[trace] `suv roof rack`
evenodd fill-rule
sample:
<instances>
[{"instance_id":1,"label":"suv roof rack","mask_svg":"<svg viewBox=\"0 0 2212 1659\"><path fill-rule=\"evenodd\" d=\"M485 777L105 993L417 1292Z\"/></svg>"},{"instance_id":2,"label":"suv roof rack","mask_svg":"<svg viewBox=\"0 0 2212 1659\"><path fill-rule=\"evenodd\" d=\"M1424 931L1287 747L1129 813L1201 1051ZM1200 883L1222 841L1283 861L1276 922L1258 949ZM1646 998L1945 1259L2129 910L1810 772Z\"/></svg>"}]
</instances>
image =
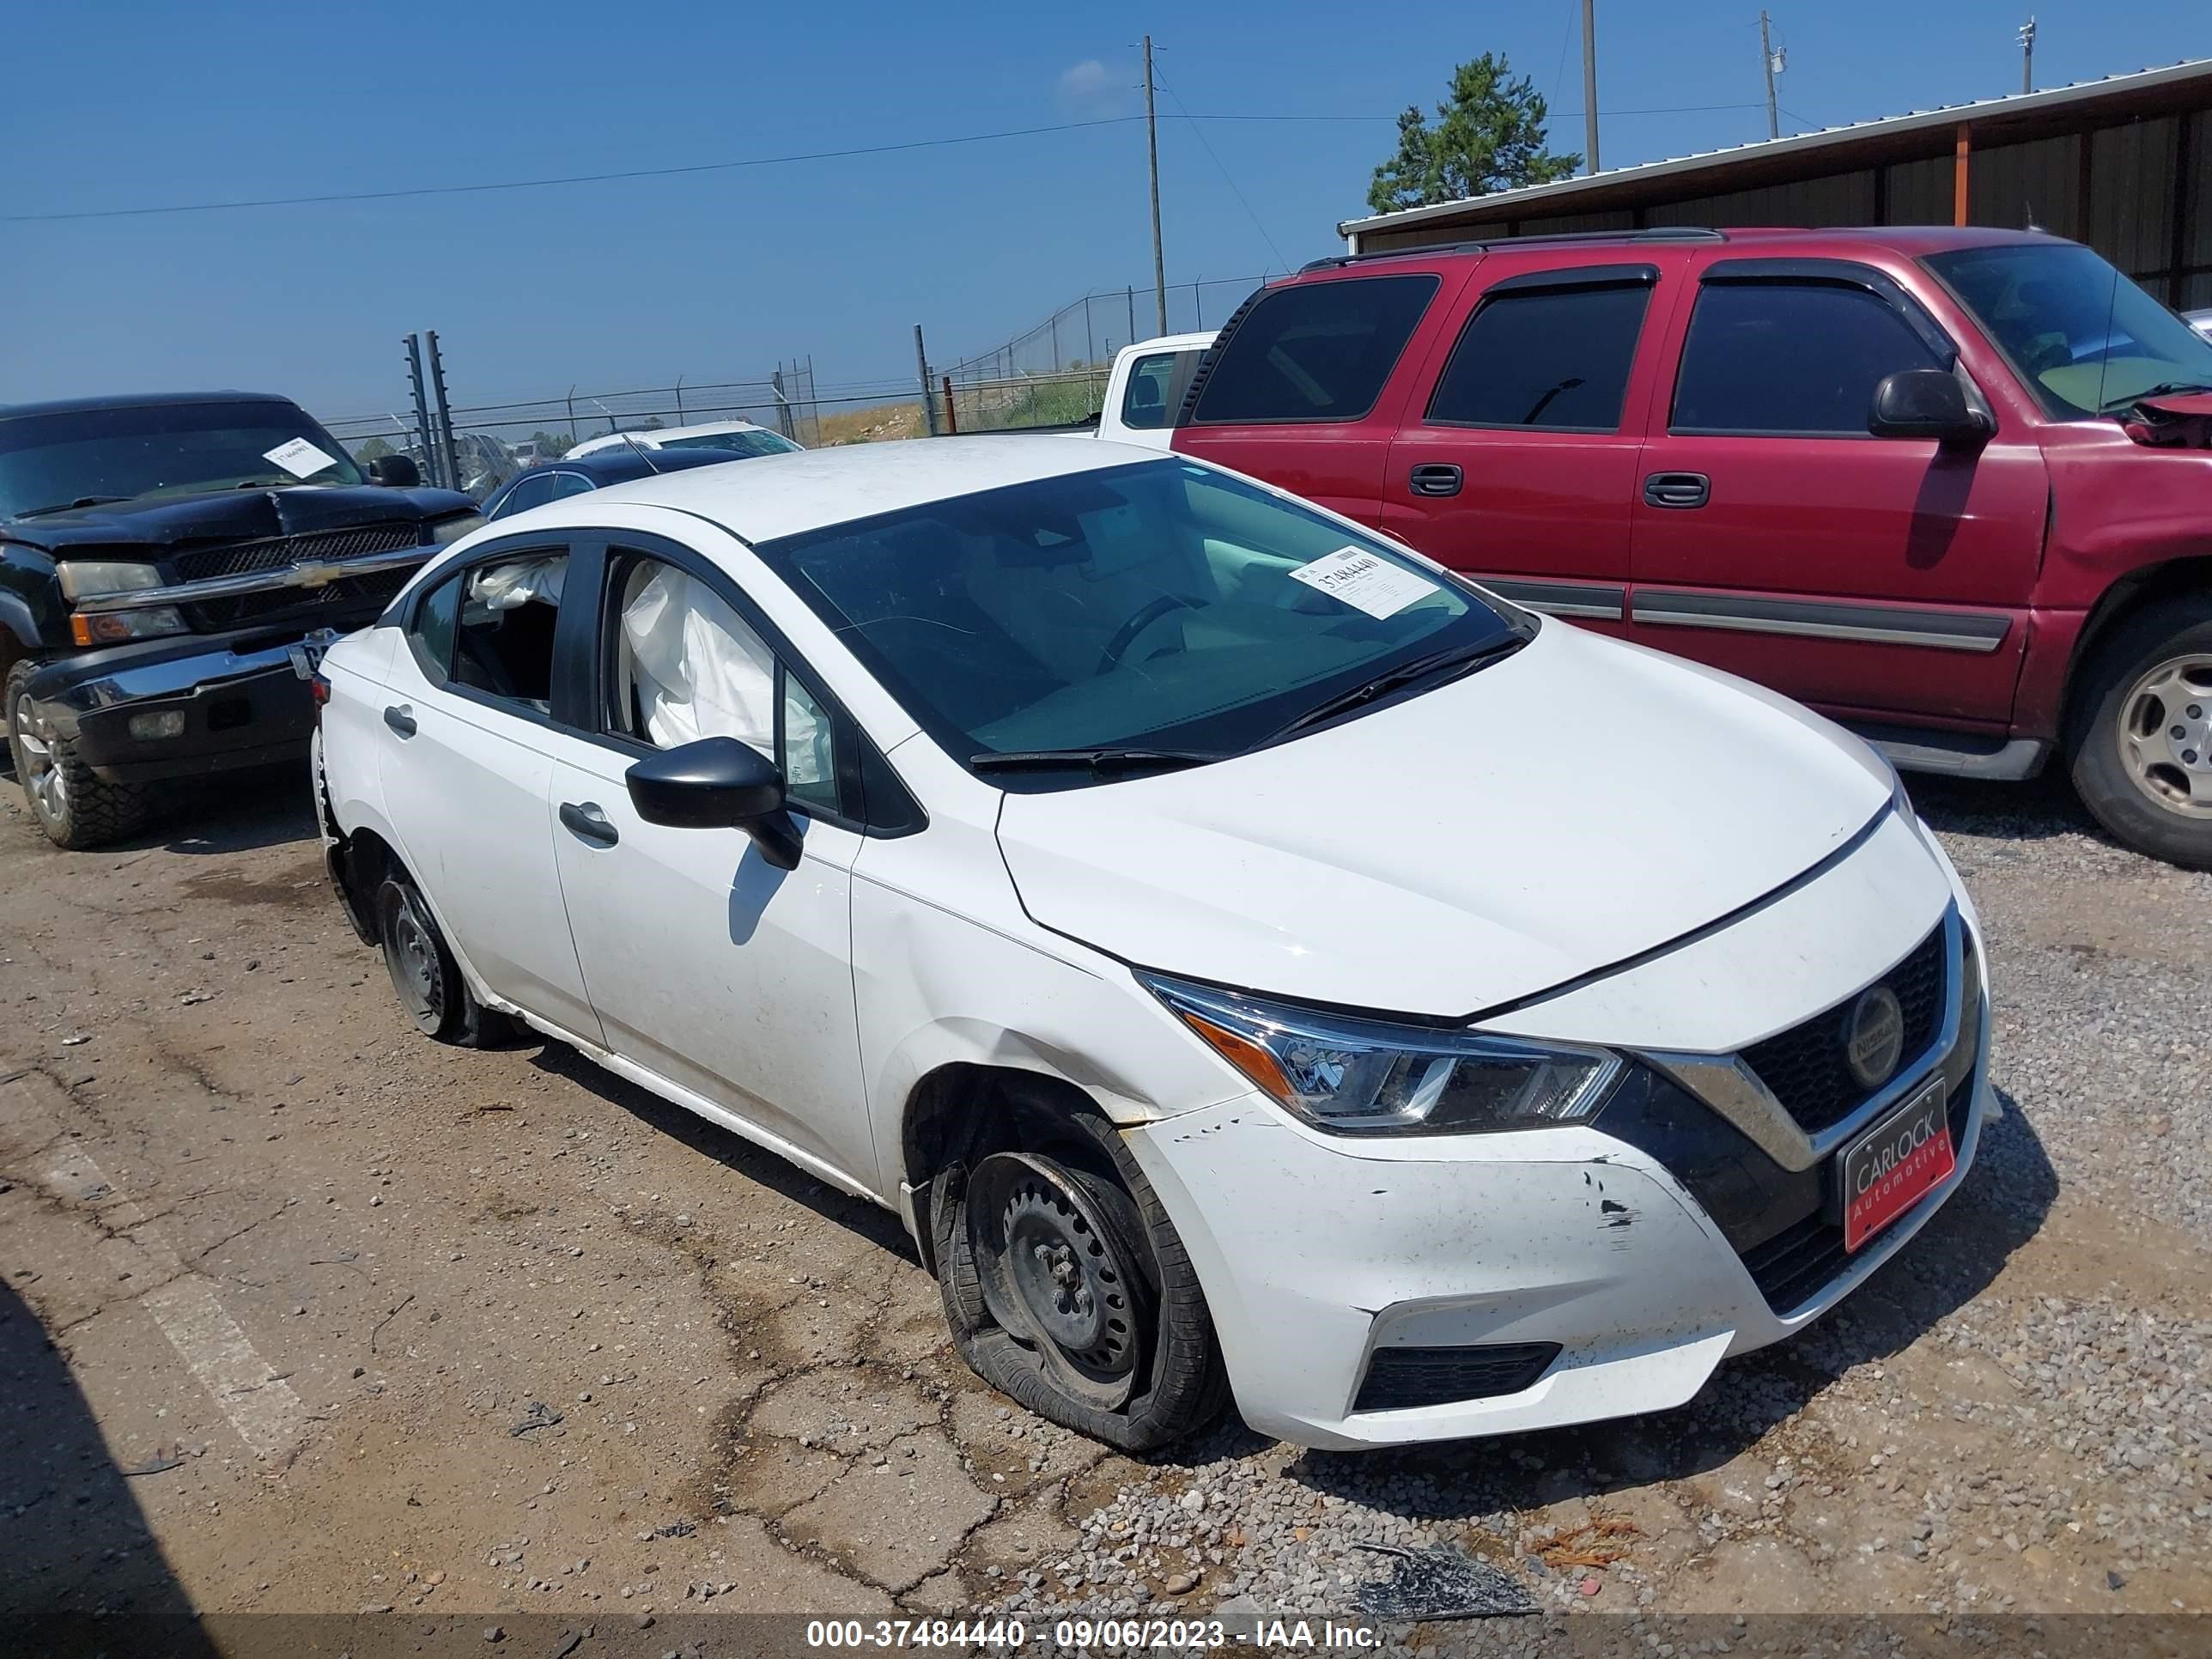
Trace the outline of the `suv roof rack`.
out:
<instances>
[{"instance_id":1,"label":"suv roof rack","mask_svg":"<svg viewBox=\"0 0 2212 1659\"><path fill-rule=\"evenodd\" d=\"M1684 226L1610 231L1588 231L1527 234L1449 244L1398 248L1321 258L1300 267L1300 274L1384 259L1457 255L1532 246L1602 243L1656 243L1726 241L1725 233L1713 228Z\"/></svg>"}]
</instances>

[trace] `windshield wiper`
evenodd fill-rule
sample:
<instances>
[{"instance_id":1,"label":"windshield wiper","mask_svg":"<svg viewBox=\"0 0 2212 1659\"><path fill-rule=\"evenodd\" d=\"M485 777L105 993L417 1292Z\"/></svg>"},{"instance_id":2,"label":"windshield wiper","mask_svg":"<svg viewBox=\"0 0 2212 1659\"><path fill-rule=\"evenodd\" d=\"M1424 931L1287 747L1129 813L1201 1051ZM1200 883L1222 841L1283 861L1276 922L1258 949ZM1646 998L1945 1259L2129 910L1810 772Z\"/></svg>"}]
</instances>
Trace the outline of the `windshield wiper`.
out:
<instances>
[{"instance_id":1,"label":"windshield wiper","mask_svg":"<svg viewBox=\"0 0 2212 1659\"><path fill-rule=\"evenodd\" d=\"M85 495L70 501L45 506L24 511L15 515L19 519L27 519L118 502L130 498L118 495Z\"/></svg>"},{"instance_id":2,"label":"windshield wiper","mask_svg":"<svg viewBox=\"0 0 2212 1659\"><path fill-rule=\"evenodd\" d=\"M1220 752L1131 747L1093 747L981 753L970 757L969 767L977 772L1084 769L1099 774L1120 771L1162 770L1202 765L1228 757Z\"/></svg>"},{"instance_id":3,"label":"windshield wiper","mask_svg":"<svg viewBox=\"0 0 2212 1659\"><path fill-rule=\"evenodd\" d=\"M1264 747L1341 715L1356 711L1389 692L1433 676L1455 671L1465 672L1517 649L1525 641L1518 634L1480 645L1455 647L1412 659L1313 706L1269 733L1256 747Z\"/></svg>"},{"instance_id":4,"label":"windshield wiper","mask_svg":"<svg viewBox=\"0 0 2212 1659\"><path fill-rule=\"evenodd\" d=\"M2177 394L2212 391L2212 386L2202 383L2182 381L2160 382L2142 391L2110 400L2100 406L2100 414L2110 413L2148 399Z\"/></svg>"}]
</instances>

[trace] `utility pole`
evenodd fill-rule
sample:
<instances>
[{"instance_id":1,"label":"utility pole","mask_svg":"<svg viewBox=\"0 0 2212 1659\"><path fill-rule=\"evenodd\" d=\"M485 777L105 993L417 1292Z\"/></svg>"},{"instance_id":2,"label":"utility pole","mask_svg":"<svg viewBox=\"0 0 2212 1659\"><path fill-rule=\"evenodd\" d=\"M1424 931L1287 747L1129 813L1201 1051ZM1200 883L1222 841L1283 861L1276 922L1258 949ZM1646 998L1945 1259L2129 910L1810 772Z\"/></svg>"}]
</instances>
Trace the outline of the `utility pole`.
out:
<instances>
[{"instance_id":1,"label":"utility pole","mask_svg":"<svg viewBox=\"0 0 2212 1659\"><path fill-rule=\"evenodd\" d=\"M1151 208L1158 331L1162 336L1168 332L1163 246L1162 241L1152 38L1147 34L1143 38L1146 113L1147 133ZM1586 14L1591 0L1584 0Z\"/></svg>"},{"instance_id":2,"label":"utility pole","mask_svg":"<svg viewBox=\"0 0 2212 1659\"><path fill-rule=\"evenodd\" d=\"M1763 9L1759 15L1759 26L1765 86L1766 115L1770 140L1779 138L1775 76L1779 66L1771 46L1768 13Z\"/></svg>"},{"instance_id":3,"label":"utility pole","mask_svg":"<svg viewBox=\"0 0 2212 1659\"><path fill-rule=\"evenodd\" d=\"M1582 0L1582 22L1587 174L1595 174L1600 169L1596 62L1595 41L1595 0Z\"/></svg>"},{"instance_id":4,"label":"utility pole","mask_svg":"<svg viewBox=\"0 0 2212 1659\"><path fill-rule=\"evenodd\" d=\"M2022 91L2024 95L2033 92L2033 58L2037 30L2035 17L2032 15L2018 30L2017 36L2023 51L2023 71Z\"/></svg>"}]
</instances>

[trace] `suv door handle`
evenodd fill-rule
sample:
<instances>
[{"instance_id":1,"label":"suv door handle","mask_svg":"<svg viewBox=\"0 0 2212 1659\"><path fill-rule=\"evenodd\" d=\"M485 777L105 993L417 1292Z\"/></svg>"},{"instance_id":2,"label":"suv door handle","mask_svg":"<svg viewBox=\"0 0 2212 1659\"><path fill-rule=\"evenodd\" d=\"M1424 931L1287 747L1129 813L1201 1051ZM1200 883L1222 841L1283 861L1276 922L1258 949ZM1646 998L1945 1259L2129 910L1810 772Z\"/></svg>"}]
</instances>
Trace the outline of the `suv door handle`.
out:
<instances>
[{"instance_id":1,"label":"suv door handle","mask_svg":"<svg viewBox=\"0 0 2212 1659\"><path fill-rule=\"evenodd\" d=\"M383 712L383 722L392 731L403 738L410 738L416 733L417 726L409 706L387 706Z\"/></svg>"},{"instance_id":2,"label":"suv door handle","mask_svg":"<svg viewBox=\"0 0 2212 1659\"><path fill-rule=\"evenodd\" d=\"M1647 504L1659 507L1681 509L1699 507L1708 503L1710 496L1710 477L1696 472L1661 472L1649 475L1644 483L1644 499Z\"/></svg>"},{"instance_id":3,"label":"suv door handle","mask_svg":"<svg viewBox=\"0 0 2212 1659\"><path fill-rule=\"evenodd\" d=\"M613 846L619 842L619 832L596 803L562 803L557 811L561 823L580 838L604 846Z\"/></svg>"},{"instance_id":4,"label":"suv door handle","mask_svg":"<svg viewBox=\"0 0 2212 1659\"><path fill-rule=\"evenodd\" d=\"M1449 464L1423 464L1413 466L1409 477L1409 483L1413 493L1422 496L1447 497L1458 495L1464 479L1460 465Z\"/></svg>"}]
</instances>

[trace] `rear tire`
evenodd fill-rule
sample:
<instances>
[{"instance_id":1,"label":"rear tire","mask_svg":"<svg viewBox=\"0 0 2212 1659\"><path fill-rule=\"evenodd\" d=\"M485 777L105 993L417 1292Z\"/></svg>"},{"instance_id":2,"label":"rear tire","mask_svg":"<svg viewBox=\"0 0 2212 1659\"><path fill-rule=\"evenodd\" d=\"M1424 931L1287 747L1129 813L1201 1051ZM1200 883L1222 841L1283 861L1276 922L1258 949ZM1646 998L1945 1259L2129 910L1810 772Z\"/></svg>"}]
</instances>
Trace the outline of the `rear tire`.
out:
<instances>
[{"instance_id":1,"label":"rear tire","mask_svg":"<svg viewBox=\"0 0 2212 1659\"><path fill-rule=\"evenodd\" d=\"M482 1006L471 993L418 889L402 874L385 879L377 892L374 909L379 940L387 970L402 1006L419 1030L434 1039L467 1048L501 1047L518 1034L514 1023L501 1012Z\"/></svg>"},{"instance_id":2,"label":"rear tire","mask_svg":"<svg viewBox=\"0 0 2212 1659\"><path fill-rule=\"evenodd\" d=\"M70 851L102 847L125 836L142 825L149 813L144 790L99 779L76 756L73 744L42 734L32 719L27 684L41 664L26 659L9 670L4 687L8 746L15 773L38 825L52 844Z\"/></svg>"},{"instance_id":3,"label":"rear tire","mask_svg":"<svg viewBox=\"0 0 2212 1659\"><path fill-rule=\"evenodd\" d=\"M2068 736L2072 778L2084 805L2111 833L2132 848L2187 868L2212 870L2212 595L2196 594L2154 604L2126 620L2099 647L2082 674L2079 699Z\"/></svg>"},{"instance_id":4,"label":"rear tire","mask_svg":"<svg viewBox=\"0 0 2212 1659\"><path fill-rule=\"evenodd\" d=\"M933 1184L932 1230L943 1302L958 1352L978 1376L1038 1415L1130 1453L1159 1448L1206 1426L1228 1403L1228 1382L1198 1277L1170 1221L1115 1127L1090 1113L1030 1107L1006 1115L1012 1130L940 1170Z\"/></svg>"}]
</instances>

